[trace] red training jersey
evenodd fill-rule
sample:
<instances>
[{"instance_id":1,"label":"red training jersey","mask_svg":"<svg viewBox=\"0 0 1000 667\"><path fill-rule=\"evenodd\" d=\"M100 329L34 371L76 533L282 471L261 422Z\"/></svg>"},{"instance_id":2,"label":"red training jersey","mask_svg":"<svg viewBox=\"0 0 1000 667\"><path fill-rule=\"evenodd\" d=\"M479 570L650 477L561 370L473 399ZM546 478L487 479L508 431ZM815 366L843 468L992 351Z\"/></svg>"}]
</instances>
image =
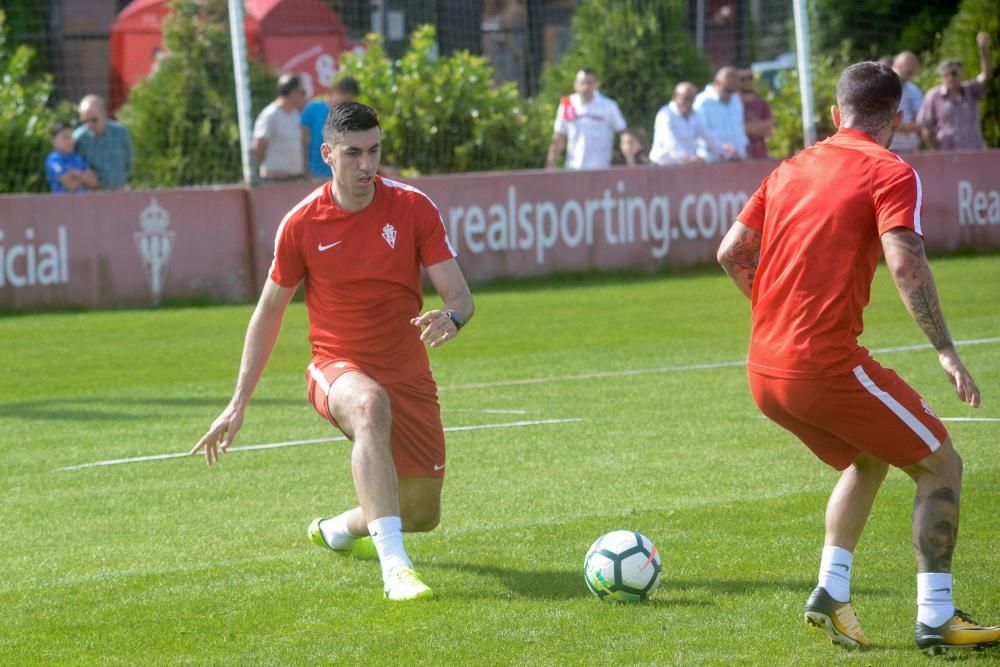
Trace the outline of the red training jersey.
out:
<instances>
[{"instance_id":1,"label":"red training jersey","mask_svg":"<svg viewBox=\"0 0 1000 667\"><path fill-rule=\"evenodd\" d=\"M430 365L418 328L409 322L420 313L423 302L420 268L451 259L457 255L448 240L439 210L423 192L402 183L376 177L374 200L363 210L349 213L338 206L331 193L331 182L326 182L286 214L277 231L274 257L269 277L283 287L294 287L304 279L305 300L310 322L309 336L315 359L351 359L376 381L385 384L403 381L425 371Z\"/></svg>"},{"instance_id":2,"label":"red training jersey","mask_svg":"<svg viewBox=\"0 0 1000 667\"><path fill-rule=\"evenodd\" d=\"M833 136L782 162L765 180L736 219L762 234L760 256L752 291L752 325L748 369L778 378L809 378L828 377L849 371L870 355L856 340L863 330L862 314L869 301L871 283L882 251L880 236L895 227L910 229L922 235L921 222L922 191L919 177L911 166L858 130L843 128Z\"/></svg>"}]
</instances>

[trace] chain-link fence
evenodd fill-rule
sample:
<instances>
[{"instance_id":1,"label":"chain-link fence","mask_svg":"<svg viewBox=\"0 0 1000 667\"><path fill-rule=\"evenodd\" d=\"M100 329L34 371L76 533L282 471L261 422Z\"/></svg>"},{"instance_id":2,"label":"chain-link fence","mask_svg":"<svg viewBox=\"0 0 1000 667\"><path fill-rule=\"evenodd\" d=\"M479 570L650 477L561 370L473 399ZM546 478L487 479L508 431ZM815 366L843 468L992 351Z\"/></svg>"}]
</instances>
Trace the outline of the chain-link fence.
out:
<instances>
[{"instance_id":1,"label":"chain-link fence","mask_svg":"<svg viewBox=\"0 0 1000 667\"><path fill-rule=\"evenodd\" d=\"M676 84L686 80L703 90L719 67L733 65L754 72L753 85L770 107L774 126L763 139L772 157L784 157L802 146L803 128L791 0L243 0L253 118L275 99L280 74L298 74L306 100L324 100L346 75L360 83L360 100L378 108L386 131L385 161L404 174L531 168L544 166L559 98L572 92L574 73L583 66L595 70L602 93L617 100L627 122L649 146L657 110L671 99ZM129 130L132 146L126 184L134 188L240 182L243 175L227 0L4 0L0 48L0 128L0 192L49 191L45 160L56 147L51 131L62 122L78 142L90 119L106 112ZM934 67L944 57L962 62L966 78L974 78L982 66L976 32L991 33L990 53L1000 36L1000 0L890 0L880 3L839 0L811 0L808 13L815 108L810 116L820 139L834 130L827 117L837 73L852 60L888 57L909 49L923 62L912 79L923 92L940 83ZM1000 141L1000 93L994 80L981 107L987 143Z\"/></svg>"}]
</instances>

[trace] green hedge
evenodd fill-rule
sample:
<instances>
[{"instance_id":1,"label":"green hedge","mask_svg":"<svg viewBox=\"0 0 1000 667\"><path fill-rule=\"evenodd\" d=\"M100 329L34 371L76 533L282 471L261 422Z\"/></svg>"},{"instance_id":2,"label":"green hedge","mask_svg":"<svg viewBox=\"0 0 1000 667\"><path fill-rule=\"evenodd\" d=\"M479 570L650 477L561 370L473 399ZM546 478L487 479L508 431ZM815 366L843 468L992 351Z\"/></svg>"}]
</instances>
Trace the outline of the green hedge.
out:
<instances>
[{"instance_id":1,"label":"green hedge","mask_svg":"<svg viewBox=\"0 0 1000 667\"><path fill-rule=\"evenodd\" d=\"M0 166L0 193L21 192L44 192L49 190L44 171L44 159L52 149L49 138L49 130L56 120L70 121L72 111L67 104L48 106L54 89L51 75L36 76L31 73L34 51L23 45L15 48L10 44L4 11L0 9Z\"/></svg>"},{"instance_id":2,"label":"green hedge","mask_svg":"<svg viewBox=\"0 0 1000 667\"><path fill-rule=\"evenodd\" d=\"M365 53L343 55L340 75L357 78L361 91L360 100L377 110L383 130L383 162L411 174L516 169L537 166L543 161L547 138L534 133L531 119L535 109L533 101L522 99L514 83L508 82L496 87L492 67L486 58L463 52L439 58L435 44L436 32L432 26L422 26L412 34L409 48L399 60L392 60L384 49L382 38L375 34L367 36Z\"/></svg>"},{"instance_id":3,"label":"green hedge","mask_svg":"<svg viewBox=\"0 0 1000 667\"><path fill-rule=\"evenodd\" d=\"M241 182L242 167L229 27L226 0L174 0L173 12L164 23L164 44L168 55L161 60L155 73L135 86L117 117L130 129L134 146L135 164L130 179L130 186L148 188ZM262 65L250 60L252 109L257 112L274 98L277 77Z\"/></svg>"}]
</instances>

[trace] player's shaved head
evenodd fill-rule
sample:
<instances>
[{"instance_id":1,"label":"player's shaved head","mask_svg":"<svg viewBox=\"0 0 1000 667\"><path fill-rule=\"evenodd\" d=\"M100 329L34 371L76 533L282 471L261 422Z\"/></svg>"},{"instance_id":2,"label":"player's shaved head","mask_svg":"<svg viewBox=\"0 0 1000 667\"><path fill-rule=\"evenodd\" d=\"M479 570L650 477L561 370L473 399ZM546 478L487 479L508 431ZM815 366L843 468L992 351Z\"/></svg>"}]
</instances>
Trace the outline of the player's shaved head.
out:
<instances>
[{"instance_id":1,"label":"player's shaved head","mask_svg":"<svg viewBox=\"0 0 1000 667\"><path fill-rule=\"evenodd\" d=\"M861 62L850 66L843 71L837 83L836 90L837 104L840 110L841 126L856 129L873 137L892 122L898 110L902 92L902 86L899 76L887 65L874 62Z\"/></svg>"},{"instance_id":2,"label":"player's shaved head","mask_svg":"<svg viewBox=\"0 0 1000 667\"><path fill-rule=\"evenodd\" d=\"M323 135L324 141L331 146L336 142L337 138L347 132L369 130L380 126L376 112L371 107L357 102L342 102L332 106L324 124Z\"/></svg>"}]
</instances>

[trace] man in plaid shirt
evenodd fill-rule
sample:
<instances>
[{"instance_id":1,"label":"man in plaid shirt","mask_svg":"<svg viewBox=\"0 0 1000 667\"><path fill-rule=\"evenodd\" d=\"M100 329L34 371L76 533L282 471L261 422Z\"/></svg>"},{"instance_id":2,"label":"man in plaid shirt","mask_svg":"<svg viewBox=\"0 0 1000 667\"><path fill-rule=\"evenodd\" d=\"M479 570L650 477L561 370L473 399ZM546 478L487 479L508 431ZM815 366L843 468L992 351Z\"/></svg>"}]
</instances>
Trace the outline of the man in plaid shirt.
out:
<instances>
[{"instance_id":1,"label":"man in plaid shirt","mask_svg":"<svg viewBox=\"0 0 1000 667\"><path fill-rule=\"evenodd\" d=\"M962 82L962 63L957 60L946 60L937 68L942 77L943 84L929 91L924 100L916 121L924 126L923 135L932 148L944 150L969 149L984 149L984 143L978 105L980 98L986 94L986 85L992 77L993 67L990 52L989 34L981 31L977 36L981 70L975 79Z\"/></svg>"}]
</instances>

